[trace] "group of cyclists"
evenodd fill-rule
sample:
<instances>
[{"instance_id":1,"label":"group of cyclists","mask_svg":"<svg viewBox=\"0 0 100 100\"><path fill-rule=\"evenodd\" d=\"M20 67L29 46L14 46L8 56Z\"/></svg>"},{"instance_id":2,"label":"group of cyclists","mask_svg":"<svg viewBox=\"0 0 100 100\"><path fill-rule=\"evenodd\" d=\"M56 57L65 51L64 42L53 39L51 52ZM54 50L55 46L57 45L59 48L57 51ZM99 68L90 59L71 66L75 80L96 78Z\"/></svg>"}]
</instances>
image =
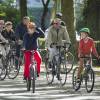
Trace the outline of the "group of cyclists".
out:
<instances>
[{"instance_id":1,"label":"group of cyclists","mask_svg":"<svg viewBox=\"0 0 100 100\"><path fill-rule=\"evenodd\" d=\"M35 50L34 57L37 63L37 75L39 78L40 74L40 68L42 60L42 59L37 49L38 49L38 45L37 41L38 37L46 38L46 47L49 52L49 64L51 65L53 57L58 52L55 45L63 45L63 44L62 40L66 40L63 42L70 43L71 45L71 40L68 33L67 28L64 22L61 18L62 18L62 14L61 13L57 13L55 18L54 19L51 23L49 28L44 32L39 28L38 28L34 22L31 22L29 17L27 16L23 17L22 21L16 27L15 31L13 30L13 26L11 21L8 21L4 23L4 20L0 20L0 41L2 42L9 43L11 41L15 41L16 43L16 56L19 57L20 55L21 44L20 46L21 43L23 47L23 49L27 50L27 52L24 53L25 62L24 65L24 78L25 80L28 76L29 78L29 72L30 60L31 52L28 51L34 50ZM80 35L80 38L78 52L79 63L79 67L77 75L77 79L79 82L80 76L81 71L82 73L83 65L83 59L80 57L88 56L92 56L92 52L99 60L100 58L100 57L96 50L94 40L88 36L92 32L90 32L89 28L83 28L79 31ZM4 53L5 56L5 50L3 50L3 45L0 45L0 51L1 49ZM17 67L17 62L16 64L16 69ZM59 75L58 77L60 77Z\"/></svg>"}]
</instances>

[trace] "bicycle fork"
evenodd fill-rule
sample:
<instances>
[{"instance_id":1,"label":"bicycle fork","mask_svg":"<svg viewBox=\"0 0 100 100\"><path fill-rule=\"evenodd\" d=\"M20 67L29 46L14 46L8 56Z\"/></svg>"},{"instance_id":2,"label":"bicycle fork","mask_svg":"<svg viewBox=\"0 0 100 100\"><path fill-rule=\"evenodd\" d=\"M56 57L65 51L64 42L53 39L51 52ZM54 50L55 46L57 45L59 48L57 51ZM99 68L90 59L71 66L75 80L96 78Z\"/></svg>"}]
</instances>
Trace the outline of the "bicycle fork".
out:
<instances>
[{"instance_id":1,"label":"bicycle fork","mask_svg":"<svg viewBox=\"0 0 100 100\"><path fill-rule=\"evenodd\" d=\"M35 78L35 80L37 76L37 72L35 64L34 64L30 66L30 77L31 79Z\"/></svg>"}]
</instances>

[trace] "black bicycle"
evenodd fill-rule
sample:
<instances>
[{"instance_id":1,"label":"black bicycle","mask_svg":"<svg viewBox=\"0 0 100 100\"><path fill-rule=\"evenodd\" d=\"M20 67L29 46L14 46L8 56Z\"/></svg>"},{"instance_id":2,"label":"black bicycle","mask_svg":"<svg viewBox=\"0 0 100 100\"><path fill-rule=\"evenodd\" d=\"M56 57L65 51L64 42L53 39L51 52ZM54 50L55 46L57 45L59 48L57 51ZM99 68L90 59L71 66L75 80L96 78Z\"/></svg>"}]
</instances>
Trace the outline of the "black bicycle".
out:
<instances>
[{"instance_id":1,"label":"black bicycle","mask_svg":"<svg viewBox=\"0 0 100 100\"><path fill-rule=\"evenodd\" d=\"M33 50L23 50L25 54L25 52L30 52L31 54L31 56L30 60L31 58L31 63L29 67L29 78L28 76L26 80L27 84L27 91L30 91L31 87L32 87L33 94L35 91L35 81L37 77L37 64L35 60L34 55L35 51Z\"/></svg>"},{"instance_id":2,"label":"black bicycle","mask_svg":"<svg viewBox=\"0 0 100 100\"><path fill-rule=\"evenodd\" d=\"M58 80L59 80L61 85L64 85L66 83L67 75L72 69L73 67L74 57L72 53L70 52L69 51L70 45L71 44L67 43L63 46L60 46L56 44L56 48L58 52L57 53L57 54L53 56L53 58L52 62L49 62L47 58L45 62L46 72L46 77L48 84L52 84L52 83L54 80L54 76L56 76ZM49 54L48 52L47 54Z\"/></svg>"},{"instance_id":3,"label":"black bicycle","mask_svg":"<svg viewBox=\"0 0 100 100\"><path fill-rule=\"evenodd\" d=\"M78 91L80 89L82 82L83 84L83 79L85 82L85 86L88 93L92 92L93 90L95 79L95 74L92 68L93 67L92 64L92 58L90 57L82 57L84 60L84 68L81 74L80 80L78 82L77 79L78 67L76 67L73 71L73 75L72 79L73 89L74 87L75 91Z\"/></svg>"}]
</instances>

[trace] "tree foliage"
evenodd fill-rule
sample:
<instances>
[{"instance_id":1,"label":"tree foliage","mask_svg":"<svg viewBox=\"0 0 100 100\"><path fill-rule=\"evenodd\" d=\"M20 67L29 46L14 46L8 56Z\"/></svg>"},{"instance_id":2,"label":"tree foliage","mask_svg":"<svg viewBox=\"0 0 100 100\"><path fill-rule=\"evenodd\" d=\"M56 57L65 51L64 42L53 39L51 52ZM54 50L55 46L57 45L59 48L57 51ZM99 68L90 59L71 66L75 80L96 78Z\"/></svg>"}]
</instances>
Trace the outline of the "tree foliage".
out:
<instances>
[{"instance_id":1,"label":"tree foliage","mask_svg":"<svg viewBox=\"0 0 100 100\"><path fill-rule=\"evenodd\" d=\"M4 0L6 1L2 1L0 4L0 19L4 19L6 22L8 20L13 22L14 24L15 26L17 22L18 21L20 16L19 12L20 11L16 9L13 4L14 2L14 0Z\"/></svg>"}]
</instances>

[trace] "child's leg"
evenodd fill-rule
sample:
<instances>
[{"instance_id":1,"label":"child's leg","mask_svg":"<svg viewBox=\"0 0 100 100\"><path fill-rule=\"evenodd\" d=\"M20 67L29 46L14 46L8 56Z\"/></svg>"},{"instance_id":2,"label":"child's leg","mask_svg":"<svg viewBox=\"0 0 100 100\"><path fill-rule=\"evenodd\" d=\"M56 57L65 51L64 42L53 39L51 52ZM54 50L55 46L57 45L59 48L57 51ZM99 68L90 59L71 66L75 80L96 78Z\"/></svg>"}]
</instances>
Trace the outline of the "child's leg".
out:
<instances>
[{"instance_id":1,"label":"child's leg","mask_svg":"<svg viewBox=\"0 0 100 100\"><path fill-rule=\"evenodd\" d=\"M25 78L29 77L29 69L31 58L31 53L29 52L25 52L24 55L25 60L24 69L24 76Z\"/></svg>"},{"instance_id":2,"label":"child's leg","mask_svg":"<svg viewBox=\"0 0 100 100\"><path fill-rule=\"evenodd\" d=\"M81 73L83 70L83 63L84 59L80 58L79 60L79 64L78 73L77 77L78 76L79 79L81 74Z\"/></svg>"},{"instance_id":3,"label":"child's leg","mask_svg":"<svg viewBox=\"0 0 100 100\"><path fill-rule=\"evenodd\" d=\"M37 51L34 53L34 57L37 63L37 71L39 75L40 73L40 67L42 60L42 59L38 51Z\"/></svg>"}]
</instances>

